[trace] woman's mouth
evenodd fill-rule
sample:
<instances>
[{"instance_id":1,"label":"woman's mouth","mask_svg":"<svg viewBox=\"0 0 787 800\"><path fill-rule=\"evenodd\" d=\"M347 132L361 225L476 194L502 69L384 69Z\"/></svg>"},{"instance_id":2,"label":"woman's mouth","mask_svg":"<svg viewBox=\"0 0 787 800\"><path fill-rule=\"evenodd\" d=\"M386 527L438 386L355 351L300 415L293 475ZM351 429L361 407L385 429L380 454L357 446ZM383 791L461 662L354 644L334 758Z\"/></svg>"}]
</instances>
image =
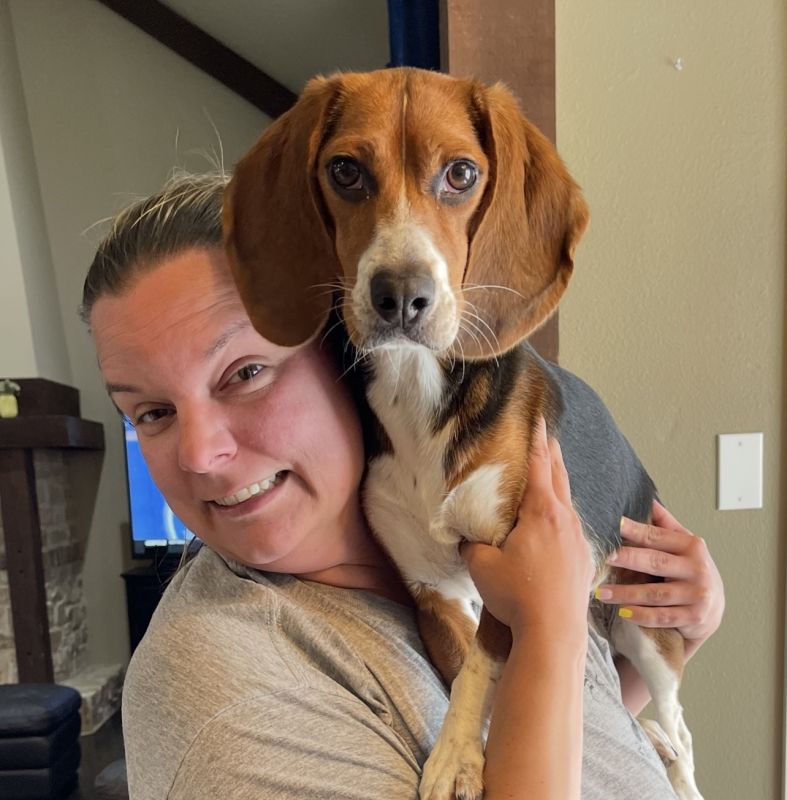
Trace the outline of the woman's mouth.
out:
<instances>
[{"instance_id":1,"label":"woman's mouth","mask_svg":"<svg viewBox=\"0 0 787 800\"><path fill-rule=\"evenodd\" d=\"M280 471L269 477L257 482L251 484L230 495L216 498L210 502L224 508L232 508L244 505L253 499L266 494L281 483L286 474L286 471Z\"/></svg>"}]
</instances>

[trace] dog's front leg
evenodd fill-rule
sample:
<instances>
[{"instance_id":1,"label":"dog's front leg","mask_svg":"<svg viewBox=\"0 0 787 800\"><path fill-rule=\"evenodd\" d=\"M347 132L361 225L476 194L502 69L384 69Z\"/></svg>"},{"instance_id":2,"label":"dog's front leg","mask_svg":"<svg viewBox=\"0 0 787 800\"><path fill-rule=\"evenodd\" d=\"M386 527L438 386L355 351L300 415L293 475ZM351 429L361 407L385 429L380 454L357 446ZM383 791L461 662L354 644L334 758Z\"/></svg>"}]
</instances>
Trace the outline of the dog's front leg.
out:
<instances>
[{"instance_id":1,"label":"dog's front leg","mask_svg":"<svg viewBox=\"0 0 787 800\"><path fill-rule=\"evenodd\" d=\"M495 690L511 645L510 630L483 609L477 634L471 645L462 667L452 685L449 707L437 741L424 767L420 790L420 800L479 800L483 795L484 746Z\"/></svg>"}]
</instances>

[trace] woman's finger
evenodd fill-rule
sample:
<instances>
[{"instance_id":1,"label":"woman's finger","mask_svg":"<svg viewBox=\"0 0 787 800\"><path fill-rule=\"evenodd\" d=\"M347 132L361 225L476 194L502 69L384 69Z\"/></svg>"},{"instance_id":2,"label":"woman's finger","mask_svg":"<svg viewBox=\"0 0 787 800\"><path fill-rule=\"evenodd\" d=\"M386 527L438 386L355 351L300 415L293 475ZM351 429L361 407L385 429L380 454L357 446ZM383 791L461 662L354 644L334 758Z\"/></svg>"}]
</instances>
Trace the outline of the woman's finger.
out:
<instances>
[{"instance_id":1,"label":"woman's finger","mask_svg":"<svg viewBox=\"0 0 787 800\"><path fill-rule=\"evenodd\" d=\"M561 447L557 439L553 438L548 441L551 460L552 482L554 491L559 500L566 506L571 507L572 504L569 477L563 460Z\"/></svg>"},{"instance_id":2,"label":"woman's finger","mask_svg":"<svg viewBox=\"0 0 787 800\"><path fill-rule=\"evenodd\" d=\"M537 491L552 491L552 474L551 455L547 439L546 424L543 416L539 416L535 429L531 449L530 462L527 480L527 488L525 493L527 496L527 489L532 488Z\"/></svg>"},{"instance_id":3,"label":"woman's finger","mask_svg":"<svg viewBox=\"0 0 787 800\"><path fill-rule=\"evenodd\" d=\"M674 580L691 580L694 576L696 568L692 561L682 556L660 550L641 547L631 547L623 546L607 561L617 567L621 567L657 577L668 578Z\"/></svg>"},{"instance_id":4,"label":"woman's finger","mask_svg":"<svg viewBox=\"0 0 787 800\"><path fill-rule=\"evenodd\" d=\"M692 536L694 535L680 523L659 501L654 499L652 505L652 518L653 524L660 527L682 532Z\"/></svg>"},{"instance_id":5,"label":"woman's finger","mask_svg":"<svg viewBox=\"0 0 787 800\"><path fill-rule=\"evenodd\" d=\"M642 547L649 548L679 555L683 553L696 542L696 537L686 531L663 527L659 525L639 522L624 517L621 522L621 534L622 538Z\"/></svg>"},{"instance_id":6,"label":"woman's finger","mask_svg":"<svg viewBox=\"0 0 787 800\"><path fill-rule=\"evenodd\" d=\"M690 583L682 581L665 581L642 584L602 584L595 591L595 598L610 605L665 606L688 606L694 604L697 600L697 588Z\"/></svg>"},{"instance_id":7,"label":"woman's finger","mask_svg":"<svg viewBox=\"0 0 787 800\"><path fill-rule=\"evenodd\" d=\"M678 606L656 607L628 605L621 607L618 611L618 615L641 626L651 628L673 628L680 629L693 624L696 620L696 610L691 606Z\"/></svg>"}]
</instances>

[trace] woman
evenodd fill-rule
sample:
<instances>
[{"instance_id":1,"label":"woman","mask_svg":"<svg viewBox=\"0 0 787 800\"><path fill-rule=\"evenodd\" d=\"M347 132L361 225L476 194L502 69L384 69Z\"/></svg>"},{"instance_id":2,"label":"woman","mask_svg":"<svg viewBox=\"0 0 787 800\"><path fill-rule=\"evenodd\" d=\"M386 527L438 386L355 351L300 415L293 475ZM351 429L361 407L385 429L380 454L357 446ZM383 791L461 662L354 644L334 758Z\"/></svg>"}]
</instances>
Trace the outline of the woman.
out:
<instances>
[{"instance_id":1,"label":"woman","mask_svg":"<svg viewBox=\"0 0 787 800\"><path fill-rule=\"evenodd\" d=\"M339 378L335 349L318 341L299 348L276 347L254 331L236 293L221 248L221 178L185 177L121 214L97 254L85 284L82 313L91 326L107 391L118 409L133 422L151 474L174 511L207 546L174 577L130 666L124 690L124 726L131 798L416 798L420 769L436 737L447 703L447 692L423 652L407 593L366 527L358 492L364 470L363 433L351 392ZM624 706L618 677L604 641L586 628L586 606L593 569L572 503L558 444L548 441L542 425L516 527L501 550L468 544L462 552L488 608L512 628L514 645L498 689L487 745L486 798L664 798L673 796L660 761ZM660 598L694 651L718 625L724 600L721 582L704 545L659 508L655 510L658 529L627 523L625 533L636 542L652 537L671 582ZM603 587L605 602L627 603L636 622L665 611L642 602L643 587ZM623 664L624 692L635 711L648 699L639 677ZM617 563L636 568L643 552L622 548Z\"/></svg>"}]
</instances>

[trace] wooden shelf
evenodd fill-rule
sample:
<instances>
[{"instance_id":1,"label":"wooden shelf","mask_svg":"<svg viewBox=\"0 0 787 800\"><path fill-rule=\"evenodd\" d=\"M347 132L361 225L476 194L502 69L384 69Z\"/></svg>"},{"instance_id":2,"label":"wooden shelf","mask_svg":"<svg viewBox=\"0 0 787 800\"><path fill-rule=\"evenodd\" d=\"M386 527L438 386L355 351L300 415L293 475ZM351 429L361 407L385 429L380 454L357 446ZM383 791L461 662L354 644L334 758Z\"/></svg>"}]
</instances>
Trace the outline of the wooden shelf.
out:
<instances>
[{"instance_id":1,"label":"wooden shelf","mask_svg":"<svg viewBox=\"0 0 787 800\"><path fill-rule=\"evenodd\" d=\"M67 415L32 415L8 419L0 419L0 449L24 449L47 448L104 450L104 435L101 423Z\"/></svg>"}]
</instances>

